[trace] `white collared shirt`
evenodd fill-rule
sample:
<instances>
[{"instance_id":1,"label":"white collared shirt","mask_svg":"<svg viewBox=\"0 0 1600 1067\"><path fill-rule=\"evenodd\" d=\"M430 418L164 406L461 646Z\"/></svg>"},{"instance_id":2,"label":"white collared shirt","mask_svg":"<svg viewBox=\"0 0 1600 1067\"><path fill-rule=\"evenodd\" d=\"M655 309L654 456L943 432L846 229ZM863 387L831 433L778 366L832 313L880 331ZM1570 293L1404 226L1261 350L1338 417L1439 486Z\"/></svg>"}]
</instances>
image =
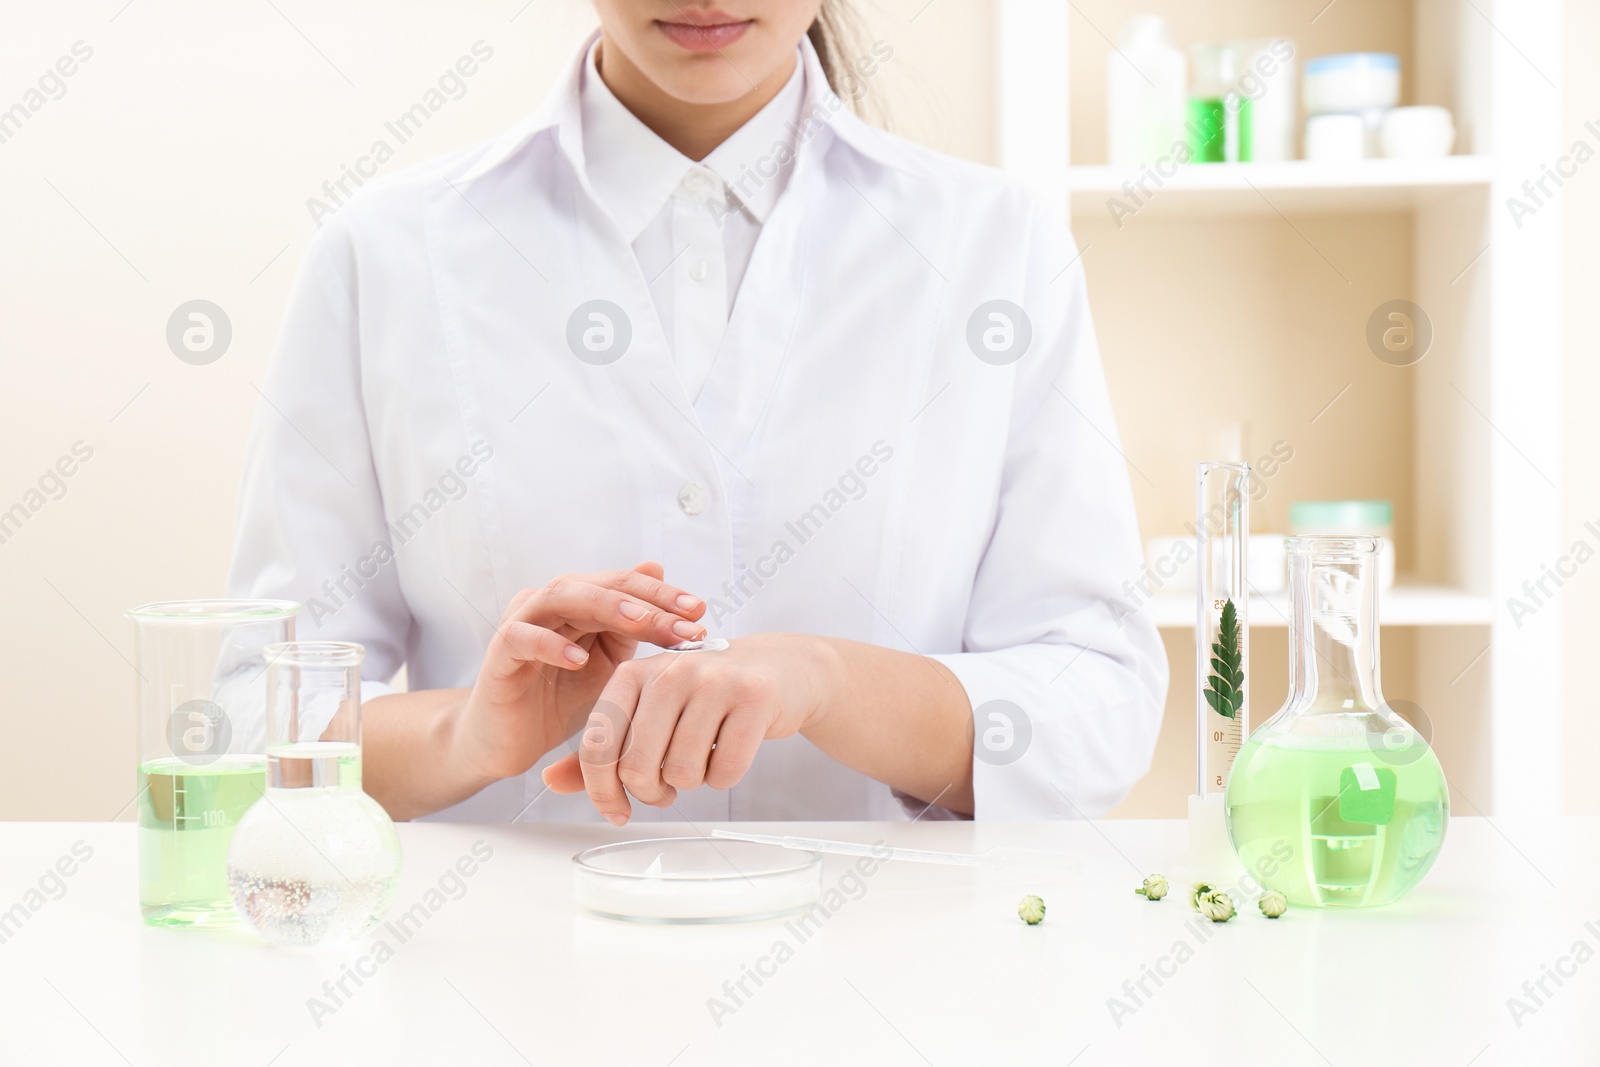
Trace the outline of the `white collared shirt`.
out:
<instances>
[{"instance_id":1,"label":"white collared shirt","mask_svg":"<svg viewBox=\"0 0 1600 1067\"><path fill-rule=\"evenodd\" d=\"M599 75L597 44L589 49L580 84L580 121L587 175L598 199L631 246L649 285L656 311L689 397L697 398L719 349L729 316L762 225L787 184L804 93L804 65L800 62L782 89L755 116L697 164L661 139L618 100Z\"/></svg>"},{"instance_id":2,"label":"white collared shirt","mask_svg":"<svg viewBox=\"0 0 1600 1067\"><path fill-rule=\"evenodd\" d=\"M584 159L580 54L543 108L500 138L370 183L317 232L301 268L251 432L229 593L304 601L298 637L365 644L367 693L381 692L403 664L413 689L471 686L502 610L517 592L555 577L661 560L670 581L707 598L713 637L788 630L839 636L936 658L956 675L973 707L977 740L973 777L978 818L1072 818L1105 813L1149 767L1168 677L1156 626L1126 590L1145 580L1128 478L1089 313L1083 270L1065 227L997 172L916 147L859 121L828 88L810 44L803 43L805 100L787 187L764 218L713 365L696 396L685 386L637 254L604 205ZM904 819L891 789L835 762L798 736L764 743L746 777L730 791L691 790L666 811L635 805L645 820ZM464 820L598 819L586 796L546 795L538 771L570 750L568 742L523 776L499 782L437 817Z\"/></svg>"}]
</instances>

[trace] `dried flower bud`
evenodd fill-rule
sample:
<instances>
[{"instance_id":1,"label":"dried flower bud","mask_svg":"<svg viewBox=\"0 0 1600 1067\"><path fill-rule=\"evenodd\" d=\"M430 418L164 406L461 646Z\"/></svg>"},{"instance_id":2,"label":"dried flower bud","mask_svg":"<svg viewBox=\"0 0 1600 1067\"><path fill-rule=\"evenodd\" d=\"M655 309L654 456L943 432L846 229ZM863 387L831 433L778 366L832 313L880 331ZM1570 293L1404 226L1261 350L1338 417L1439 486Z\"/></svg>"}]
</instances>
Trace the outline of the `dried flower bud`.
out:
<instances>
[{"instance_id":1,"label":"dried flower bud","mask_svg":"<svg viewBox=\"0 0 1600 1067\"><path fill-rule=\"evenodd\" d=\"M1288 903L1284 894L1278 891L1269 889L1264 892L1257 903L1263 915L1270 919L1276 919L1287 911Z\"/></svg>"},{"instance_id":2,"label":"dried flower bud","mask_svg":"<svg viewBox=\"0 0 1600 1067\"><path fill-rule=\"evenodd\" d=\"M1019 917L1029 925L1036 925L1042 922L1045 917L1046 907L1043 899L1035 895L1024 896L1020 902L1017 909Z\"/></svg>"},{"instance_id":3,"label":"dried flower bud","mask_svg":"<svg viewBox=\"0 0 1600 1067\"><path fill-rule=\"evenodd\" d=\"M1134 891L1138 894L1144 896L1149 900L1154 901L1160 900L1167 895L1169 887L1167 879L1159 873L1145 878L1141 887Z\"/></svg>"},{"instance_id":4,"label":"dried flower bud","mask_svg":"<svg viewBox=\"0 0 1600 1067\"><path fill-rule=\"evenodd\" d=\"M1231 896L1224 891L1208 890L1198 896L1197 906L1202 915L1214 922L1225 922L1234 917L1236 910Z\"/></svg>"}]
</instances>

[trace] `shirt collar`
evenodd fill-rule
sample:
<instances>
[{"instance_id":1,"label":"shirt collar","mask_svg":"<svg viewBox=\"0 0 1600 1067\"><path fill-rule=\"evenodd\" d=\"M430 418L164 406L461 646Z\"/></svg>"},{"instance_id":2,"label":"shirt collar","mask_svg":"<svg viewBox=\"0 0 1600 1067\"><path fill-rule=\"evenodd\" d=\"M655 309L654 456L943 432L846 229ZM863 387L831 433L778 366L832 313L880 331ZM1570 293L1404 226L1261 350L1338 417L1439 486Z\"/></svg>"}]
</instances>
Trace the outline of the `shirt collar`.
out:
<instances>
[{"instance_id":1,"label":"shirt collar","mask_svg":"<svg viewBox=\"0 0 1600 1067\"><path fill-rule=\"evenodd\" d=\"M597 62L598 47L591 45L580 77L580 123L588 177L596 195L627 238L634 241L659 212L696 164L656 135L619 100L601 78ZM734 211L742 206L758 223L763 223L785 186L793 165L795 138L804 103L805 63L798 63L784 87L756 114L698 164L722 180Z\"/></svg>"},{"instance_id":2,"label":"shirt collar","mask_svg":"<svg viewBox=\"0 0 1600 1067\"><path fill-rule=\"evenodd\" d=\"M786 185L794 164L796 141L806 95L806 66L803 55L784 87L754 116L708 155L702 163L722 179L730 197L763 224Z\"/></svg>"},{"instance_id":3,"label":"shirt collar","mask_svg":"<svg viewBox=\"0 0 1600 1067\"><path fill-rule=\"evenodd\" d=\"M582 114L581 88L589 54L599 36L597 30L570 60L564 72L538 109L489 143L485 150L458 180L469 183L510 161L542 134L552 134L579 174L587 179L581 131ZM808 146L823 130L839 138L856 151L887 166L903 169L909 162L890 135L860 120L829 86L819 60L809 38L801 38L803 76L799 83L804 93L797 132L791 139L796 156L808 155ZM779 183L769 182L770 195L752 194L751 213L769 211L782 187ZM771 149L773 140L757 143L757 160ZM793 77L768 108L796 86ZM789 119L778 112L780 126Z\"/></svg>"},{"instance_id":4,"label":"shirt collar","mask_svg":"<svg viewBox=\"0 0 1600 1067\"><path fill-rule=\"evenodd\" d=\"M581 136L588 179L595 195L629 241L634 241L657 215L694 163L650 130L614 94L600 76L597 64L598 45L590 44L580 76L579 105Z\"/></svg>"}]
</instances>

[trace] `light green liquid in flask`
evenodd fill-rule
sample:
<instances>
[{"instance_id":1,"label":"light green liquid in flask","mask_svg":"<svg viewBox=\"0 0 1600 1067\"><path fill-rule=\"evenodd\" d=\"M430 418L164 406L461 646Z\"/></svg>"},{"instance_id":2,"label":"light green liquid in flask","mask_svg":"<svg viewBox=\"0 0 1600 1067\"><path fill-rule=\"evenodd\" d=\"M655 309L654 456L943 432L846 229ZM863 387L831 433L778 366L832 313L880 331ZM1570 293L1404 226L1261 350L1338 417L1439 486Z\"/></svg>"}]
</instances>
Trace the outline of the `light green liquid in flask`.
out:
<instances>
[{"instance_id":1,"label":"light green liquid in flask","mask_svg":"<svg viewBox=\"0 0 1600 1067\"><path fill-rule=\"evenodd\" d=\"M1373 538L1289 538L1291 617L1289 644L1290 692L1284 707L1249 738L1233 764L1224 796L1230 838L1242 864L1264 887L1281 891L1291 903L1303 906L1367 907L1391 903L1418 886L1443 846L1449 812L1448 789L1441 765L1425 738L1385 702L1380 687L1376 578L1378 544Z\"/></svg>"},{"instance_id":2,"label":"light green liquid in flask","mask_svg":"<svg viewBox=\"0 0 1600 1067\"><path fill-rule=\"evenodd\" d=\"M1360 733L1329 737L1290 734L1253 737L1239 753L1226 791L1230 832L1241 862L1268 887L1282 892L1292 903L1304 906L1370 906L1390 903L1414 888L1430 868L1443 843L1449 798L1441 766L1426 742L1414 730L1394 729L1373 735L1360 723Z\"/></svg>"}]
</instances>

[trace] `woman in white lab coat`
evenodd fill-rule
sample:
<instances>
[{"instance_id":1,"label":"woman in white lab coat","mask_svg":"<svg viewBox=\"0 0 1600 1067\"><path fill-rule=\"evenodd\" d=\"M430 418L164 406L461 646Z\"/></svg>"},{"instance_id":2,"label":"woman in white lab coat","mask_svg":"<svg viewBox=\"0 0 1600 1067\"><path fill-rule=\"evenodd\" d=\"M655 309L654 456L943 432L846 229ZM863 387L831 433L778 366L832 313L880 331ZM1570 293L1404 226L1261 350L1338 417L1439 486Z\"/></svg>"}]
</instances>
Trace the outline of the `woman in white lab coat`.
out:
<instances>
[{"instance_id":1,"label":"woman in white lab coat","mask_svg":"<svg viewBox=\"0 0 1600 1067\"><path fill-rule=\"evenodd\" d=\"M1063 226L994 171L934 154L863 123L838 95L862 96L894 54L891 41L845 56L815 0L596 0L602 27L535 114L496 140L372 181L317 230L297 282L251 438L230 587L234 593L302 600L301 639L348 639L366 645L365 785L395 816L473 819L884 819L919 813L1006 818L1082 817L1106 812L1148 767L1168 679L1153 622L1115 603L1141 574L1134 515L1075 250ZM726 649L634 656L701 637ZM409 692L386 685L404 665Z\"/></svg>"}]
</instances>

